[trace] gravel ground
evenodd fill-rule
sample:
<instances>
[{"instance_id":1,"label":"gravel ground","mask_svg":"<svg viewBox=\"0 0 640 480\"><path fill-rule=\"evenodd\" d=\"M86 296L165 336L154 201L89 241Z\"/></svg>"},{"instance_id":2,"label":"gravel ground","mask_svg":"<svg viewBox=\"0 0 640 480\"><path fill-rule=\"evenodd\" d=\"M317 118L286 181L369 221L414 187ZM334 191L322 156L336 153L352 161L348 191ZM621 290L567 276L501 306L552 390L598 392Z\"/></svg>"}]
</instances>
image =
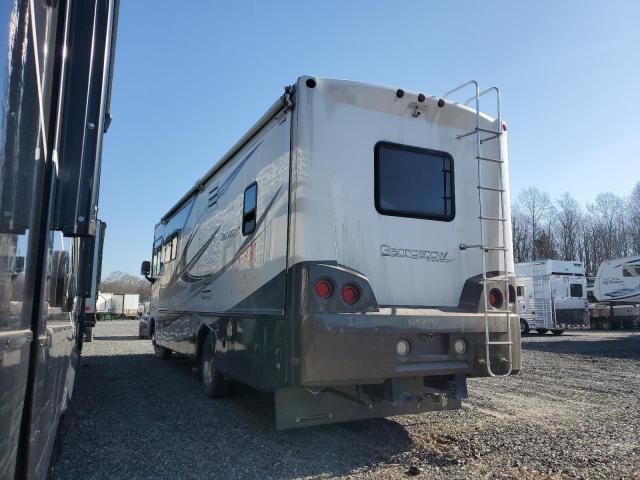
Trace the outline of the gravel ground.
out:
<instances>
[{"instance_id":1,"label":"gravel ground","mask_svg":"<svg viewBox=\"0 0 640 480\"><path fill-rule=\"evenodd\" d=\"M187 360L177 358L165 361L154 358L149 340L137 340L137 322L131 321L101 323L96 329L94 343L86 344L72 402L63 425L63 436L51 477L55 479L89 479L328 478L410 478L410 469L420 478L518 478L545 479L568 478L640 478L640 333L575 331L561 336L533 336L523 339L523 373L507 379L472 379L469 386L470 397L461 410L349 423L282 432L274 430L269 396L246 391L230 399L210 400L201 393L198 377Z\"/></svg>"}]
</instances>

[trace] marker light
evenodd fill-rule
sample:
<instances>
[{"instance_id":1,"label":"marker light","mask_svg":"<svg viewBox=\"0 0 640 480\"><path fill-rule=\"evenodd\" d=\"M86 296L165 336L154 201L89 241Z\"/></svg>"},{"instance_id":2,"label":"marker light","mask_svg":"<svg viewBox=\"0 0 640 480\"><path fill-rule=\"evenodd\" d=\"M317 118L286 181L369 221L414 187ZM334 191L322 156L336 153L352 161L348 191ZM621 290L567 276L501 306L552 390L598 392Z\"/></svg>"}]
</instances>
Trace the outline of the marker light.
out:
<instances>
[{"instance_id":1,"label":"marker light","mask_svg":"<svg viewBox=\"0 0 640 480\"><path fill-rule=\"evenodd\" d=\"M491 306L498 309L502 306L503 301L502 297L502 293L496 288L492 288L494 289L491 289L488 296L488 300Z\"/></svg>"},{"instance_id":2,"label":"marker light","mask_svg":"<svg viewBox=\"0 0 640 480\"><path fill-rule=\"evenodd\" d=\"M397 342L396 347L396 351L397 355L405 357L410 351L410 346L409 342L405 339L401 339Z\"/></svg>"},{"instance_id":3,"label":"marker light","mask_svg":"<svg viewBox=\"0 0 640 480\"><path fill-rule=\"evenodd\" d=\"M327 299L331 297L334 292L334 288L332 282L326 279L321 279L316 282L314 288L315 291L318 296L323 299Z\"/></svg>"},{"instance_id":4,"label":"marker light","mask_svg":"<svg viewBox=\"0 0 640 480\"><path fill-rule=\"evenodd\" d=\"M456 354L461 355L465 353L467 348L466 342L463 338L459 338L455 340L454 345L454 350Z\"/></svg>"},{"instance_id":5,"label":"marker light","mask_svg":"<svg viewBox=\"0 0 640 480\"><path fill-rule=\"evenodd\" d=\"M352 284L347 284L342 287L341 293L341 297L344 302L349 305L353 305L359 300L360 296L360 290L356 285Z\"/></svg>"}]
</instances>

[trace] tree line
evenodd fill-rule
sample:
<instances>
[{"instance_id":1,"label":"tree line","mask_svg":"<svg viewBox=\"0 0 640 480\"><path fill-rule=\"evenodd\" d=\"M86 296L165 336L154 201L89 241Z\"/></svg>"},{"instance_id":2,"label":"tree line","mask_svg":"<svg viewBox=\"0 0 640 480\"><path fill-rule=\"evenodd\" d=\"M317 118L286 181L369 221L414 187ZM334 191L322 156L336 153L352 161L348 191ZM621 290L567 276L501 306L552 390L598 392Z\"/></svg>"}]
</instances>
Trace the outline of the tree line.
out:
<instances>
[{"instance_id":1,"label":"tree line","mask_svg":"<svg viewBox=\"0 0 640 480\"><path fill-rule=\"evenodd\" d=\"M640 254L640 182L638 182L628 197L622 197L610 192L598 194L593 202L583 206L567 192L554 200L546 193L534 187L530 187L522 192L512 206L512 222L514 255L516 263L540 259L579 260L584 263L587 275L595 275L601 262L610 259Z\"/></svg>"}]
</instances>

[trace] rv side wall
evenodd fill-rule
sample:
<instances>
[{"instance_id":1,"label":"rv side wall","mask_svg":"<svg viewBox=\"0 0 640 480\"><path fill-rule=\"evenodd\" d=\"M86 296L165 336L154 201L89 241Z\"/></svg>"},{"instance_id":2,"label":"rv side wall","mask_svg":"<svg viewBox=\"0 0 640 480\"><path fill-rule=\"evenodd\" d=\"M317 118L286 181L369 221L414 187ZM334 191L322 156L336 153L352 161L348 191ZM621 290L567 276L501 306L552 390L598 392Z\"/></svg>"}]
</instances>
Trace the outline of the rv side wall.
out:
<instances>
[{"instance_id":1,"label":"rv side wall","mask_svg":"<svg viewBox=\"0 0 640 480\"><path fill-rule=\"evenodd\" d=\"M227 366L230 376L258 387L281 378L285 370L278 370L273 353L276 348L284 352L284 342L290 337L284 320L287 250L291 113L283 111L263 128L220 169L202 185L201 189L169 218L156 228L152 275L156 280L152 288L151 319L158 344L178 352L196 355L204 334L210 330L226 332L226 341L218 342L216 356L222 371ZM272 380L258 370L263 367L276 377ZM230 324L230 316L237 320Z\"/></svg>"}]
</instances>

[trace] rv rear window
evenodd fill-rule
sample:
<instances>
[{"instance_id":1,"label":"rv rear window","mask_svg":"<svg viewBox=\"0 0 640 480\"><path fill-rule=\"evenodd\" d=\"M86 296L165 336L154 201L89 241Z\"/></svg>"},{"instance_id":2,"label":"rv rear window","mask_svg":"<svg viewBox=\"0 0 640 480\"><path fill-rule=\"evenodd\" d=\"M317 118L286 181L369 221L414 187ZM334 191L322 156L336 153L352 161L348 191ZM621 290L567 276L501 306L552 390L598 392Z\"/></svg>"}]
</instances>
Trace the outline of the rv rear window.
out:
<instances>
[{"instance_id":1,"label":"rv rear window","mask_svg":"<svg viewBox=\"0 0 640 480\"><path fill-rule=\"evenodd\" d=\"M421 148L384 142L380 142L375 147L374 155L375 167L375 205L378 212L385 215L430 219L450 222L455 216L453 158L448 153Z\"/></svg>"}]
</instances>

